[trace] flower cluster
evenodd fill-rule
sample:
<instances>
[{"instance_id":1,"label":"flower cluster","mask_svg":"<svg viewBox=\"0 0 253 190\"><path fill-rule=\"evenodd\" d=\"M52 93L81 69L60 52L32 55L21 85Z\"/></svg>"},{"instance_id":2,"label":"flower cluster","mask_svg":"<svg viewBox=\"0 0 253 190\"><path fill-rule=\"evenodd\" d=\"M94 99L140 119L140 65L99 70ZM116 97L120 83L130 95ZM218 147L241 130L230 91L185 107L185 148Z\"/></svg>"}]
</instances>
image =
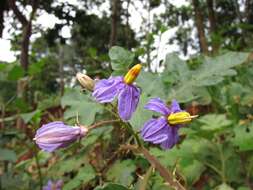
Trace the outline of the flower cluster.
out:
<instances>
[{"instance_id":1,"label":"flower cluster","mask_svg":"<svg viewBox=\"0 0 253 190\"><path fill-rule=\"evenodd\" d=\"M103 79L97 82L96 82L86 75L81 74L77 74L77 78L83 87L93 92L92 95L97 102L102 103L108 103L114 101L115 97L117 97L118 112L121 119L124 121L130 120L137 107L140 97L141 91L134 83L141 70L141 64L137 64L129 70L125 76L119 76L111 77L108 79ZM141 130L141 136L144 141L153 143L154 144L159 144L164 149L171 149L179 140L178 130L181 126L191 121L191 120L197 116L192 116L187 112L182 110L176 100L173 100L171 106L169 107L159 98L152 98L144 108L162 114L161 117L151 119L146 122ZM39 129L37 131L34 139L40 148L45 151L51 152L57 149L62 148L87 135L88 128L81 126L70 127L61 122L53 122L48 124L44 125Z\"/></svg>"}]
</instances>

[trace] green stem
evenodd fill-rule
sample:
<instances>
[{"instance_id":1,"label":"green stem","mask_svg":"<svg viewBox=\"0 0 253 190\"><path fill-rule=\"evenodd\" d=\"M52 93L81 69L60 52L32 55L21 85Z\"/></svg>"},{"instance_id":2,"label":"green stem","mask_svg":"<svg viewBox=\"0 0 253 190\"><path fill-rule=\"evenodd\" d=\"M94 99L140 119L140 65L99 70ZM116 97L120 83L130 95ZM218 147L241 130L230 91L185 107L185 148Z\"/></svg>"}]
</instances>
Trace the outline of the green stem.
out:
<instances>
[{"instance_id":1,"label":"green stem","mask_svg":"<svg viewBox=\"0 0 253 190\"><path fill-rule=\"evenodd\" d=\"M139 147L143 147L142 143L138 135L133 129L133 128L130 123L126 122L128 123L124 123L129 132L133 135Z\"/></svg>"},{"instance_id":2,"label":"green stem","mask_svg":"<svg viewBox=\"0 0 253 190\"><path fill-rule=\"evenodd\" d=\"M217 148L219 152L221 162L221 166L222 180L223 183L226 183L225 168L225 160L223 152L221 147L219 147L223 145L217 145Z\"/></svg>"},{"instance_id":3,"label":"green stem","mask_svg":"<svg viewBox=\"0 0 253 190\"><path fill-rule=\"evenodd\" d=\"M213 165L207 162L203 162L204 164L205 165L210 168L214 171L219 175L220 175L221 178L223 178L223 176L222 171L221 171Z\"/></svg>"},{"instance_id":4,"label":"green stem","mask_svg":"<svg viewBox=\"0 0 253 190\"><path fill-rule=\"evenodd\" d=\"M35 153L35 159L38 170L39 180L40 190L42 190L43 186L43 182L41 170L39 162L38 153Z\"/></svg>"},{"instance_id":5,"label":"green stem","mask_svg":"<svg viewBox=\"0 0 253 190\"><path fill-rule=\"evenodd\" d=\"M148 182L153 170L153 168L151 165L148 170L144 176L145 177L141 180L139 190L146 190L148 185Z\"/></svg>"}]
</instances>

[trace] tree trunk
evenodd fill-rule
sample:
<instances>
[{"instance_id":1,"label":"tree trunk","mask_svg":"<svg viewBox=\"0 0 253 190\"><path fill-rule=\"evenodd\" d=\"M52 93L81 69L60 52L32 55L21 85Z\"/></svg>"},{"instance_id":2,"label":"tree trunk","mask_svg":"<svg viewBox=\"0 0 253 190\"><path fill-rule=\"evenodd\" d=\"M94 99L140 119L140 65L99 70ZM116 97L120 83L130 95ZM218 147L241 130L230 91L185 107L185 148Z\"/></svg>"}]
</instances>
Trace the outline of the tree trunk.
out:
<instances>
[{"instance_id":1,"label":"tree trunk","mask_svg":"<svg viewBox=\"0 0 253 190\"><path fill-rule=\"evenodd\" d=\"M215 40L217 33L217 29L216 18L214 8L213 0L207 0L208 15L208 19L210 24L210 31L212 42L211 41L212 48L212 52L213 54L217 54L219 47L219 42L216 38Z\"/></svg>"},{"instance_id":2,"label":"tree trunk","mask_svg":"<svg viewBox=\"0 0 253 190\"><path fill-rule=\"evenodd\" d=\"M208 55L208 47L205 35L203 20L203 17L201 13L199 5L199 1L197 0L192 0L194 10L195 14L195 23L197 28L198 34L199 39L200 47L201 52L207 55Z\"/></svg>"},{"instance_id":3,"label":"tree trunk","mask_svg":"<svg viewBox=\"0 0 253 190\"><path fill-rule=\"evenodd\" d=\"M111 46L115 45L117 37L117 29L118 13L118 8L119 0L111 0L111 31L110 38L109 47L113 47Z\"/></svg>"},{"instance_id":4,"label":"tree trunk","mask_svg":"<svg viewBox=\"0 0 253 190\"><path fill-rule=\"evenodd\" d=\"M245 13L246 19L248 24L253 24L253 1L251 0L246 0L245 5Z\"/></svg>"},{"instance_id":5,"label":"tree trunk","mask_svg":"<svg viewBox=\"0 0 253 190\"><path fill-rule=\"evenodd\" d=\"M27 73L29 62L29 48L31 33L31 22L27 22L29 23L25 26L23 26L22 38L21 47L21 54L20 59L21 65L25 71Z\"/></svg>"},{"instance_id":6,"label":"tree trunk","mask_svg":"<svg viewBox=\"0 0 253 190\"><path fill-rule=\"evenodd\" d=\"M13 11L16 17L20 22L22 25L22 33L21 52L20 61L21 65L26 72L27 72L28 67L29 63L29 49L30 39L32 32L32 21L38 8L39 0L33 0L32 3L32 11L29 19L26 18L23 14L18 8L15 0L9 0L8 2L10 7Z\"/></svg>"}]
</instances>

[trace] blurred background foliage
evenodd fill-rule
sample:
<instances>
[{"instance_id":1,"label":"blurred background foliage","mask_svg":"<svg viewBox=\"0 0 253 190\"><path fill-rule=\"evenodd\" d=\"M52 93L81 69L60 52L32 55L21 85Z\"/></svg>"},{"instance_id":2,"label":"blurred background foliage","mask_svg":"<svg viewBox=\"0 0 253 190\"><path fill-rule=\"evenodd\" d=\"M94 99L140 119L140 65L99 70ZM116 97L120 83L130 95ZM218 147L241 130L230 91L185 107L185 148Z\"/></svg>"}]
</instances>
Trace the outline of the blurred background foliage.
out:
<instances>
[{"instance_id":1,"label":"blurred background foliage","mask_svg":"<svg viewBox=\"0 0 253 190\"><path fill-rule=\"evenodd\" d=\"M131 65L140 62L145 66L136 83L142 90L139 106L130 122L136 131L140 130L146 120L153 114L143 109L149 98L159 96L168 103L173 99L177 99L187 111L200 117L180 131L181 142L171 150L165 151L156 146L145 144L149 149L180 181L187 189L248 190L253 189L253 66L252 58L253 18L253 2L249 0L187 0L183 6L176 6L177 2L166 0L123 1L119 0L77 0L78 4L74 5L67 1L47 0L2 0L0 4L0 35L8 27L13 51L15 51L16 61L8 63L1 61L0 68L0 189L6 190L15 189L40 189L50 179L64 181L63 190L81 189L110 190L119 190L170 189L143 156L119 149L119 145L132 142L133 138L127 131L116 124L95 129L85 138L67 148L51 154L40 151L32 140L36 129L44 123L57 120L62 120L69 124L75 125L77 113L81 124L90 125L98 121L114 118L109 111L92 100L90 93L80 88L74 77L77 72L85 72L94 79L106 78L112 75L123 75ZM142 24L138 32L131 28L129 21L131 8L140 6L147 14L142 15ZM45 29L35 22L40 16L46 14L52 14L60 21L51 28ZM161 50L157 41L166 44L175 44L179 46L162 58L158 56ZM163 36L172 28L176 28L172 38L163 42ZM65 25L71 29L71 35L67 38L62 35L62 29ZM99 10L107 2L110 10L93 13L94 9ZM150 15L157 9L165 10L153 15L152 22Z\"/></svg>"}]
</instances>

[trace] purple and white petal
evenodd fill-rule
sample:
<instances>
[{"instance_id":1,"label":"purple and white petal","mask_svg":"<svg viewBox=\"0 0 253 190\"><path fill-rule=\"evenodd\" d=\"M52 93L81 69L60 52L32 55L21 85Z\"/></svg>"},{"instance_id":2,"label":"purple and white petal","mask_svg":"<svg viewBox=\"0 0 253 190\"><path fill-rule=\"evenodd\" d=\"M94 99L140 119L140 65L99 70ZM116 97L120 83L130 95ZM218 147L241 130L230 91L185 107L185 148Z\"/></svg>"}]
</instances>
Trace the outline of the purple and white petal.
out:
<instances>
[{"instance_id":1,"label":"purple and white petal","mask_svg":"<svg viewBox=\"0 0 253 190\"><path fill-rule=\"evenodd\" d=\"M151 142L155 144L159 144L167 140L168 136L169 126L168 126L166 118L162 117L161 117L157 119L151 119L144 124L144 126L141 131L141 135L144 141Z\"/></svg>"},{"instance_id":2,"label":"purple and white petal","mask_svg":"<svg viewBox=\"0 0 253 190\"><path fill-rule=\"evenodd\" d=\"M129 85L125 84L123 88L121 88L118 98L118 111L121 118L122 119L125 121L130 120L130 119L132 115L135 111L137 107L139 100L140 94L140 90L136 87L133 85Z\"/></svg>"},{"instance_id":3,"label":"purple and white petal","mask_svg":"<svg viewBox=\"0 0 253 190\"><path fill-rule=\"evenodd\" d=\"M67 146L73 142L83 137L87 134L88 130L86 127L71 127L67 125L66 125L62 122L52 122L41 126L43 127L39 128L36 133L34 139L36 143L42 150L46 151L51 152L59 148L62 148Z\"/></svg>"},{"instance_id":4,"label":"purple and white petal","mask_svg":"<svg viewBox=\"0 0 253 190\"><path fill-rule=\"evenodd\" d=\"M164 149L170 149L179 141L179 137L178 132L179 127L175 126L173 127L169 127L169 131L167 140L162 143L161 142L161 147Z\"/></svg>"},{"instance_id":5,"label":"purple and white petal","mask_svg":"<svg viewBox=\"0 0 253 190\"><path fill-rule=\"evenodd\" d=\"M175 99L173 100L172 101L170 108L172 113L174 113L182 111L179 104L178 103Z\"/></svg>"},{"instance_id":6,"label":"purple and white petal","mask_svg":"<svg viewBox=\"0 0 253 190\"><path fill-rule=\"evenodd\" d=\"M115 96L117 96L124 83L123 82L123 78L121 77L111 77L108 79L103 79L99 81L95 84L94 90L92 94L92 95L95 99L97 101L101 103L104 103L111 102L114 100Z\"/></svg>"},{"instance_id":7,"label":"purple and white petal","mask_svg":"<svg viewBox=\"0 0 253 190\"><path fill-rule=\"evenodd\" d=\"M149 102L143 107L146 109L160 113L166 116L170 114L170 110L164 102L159 98L153 98L149 100Z\"/></svg>"}]
</instances>

